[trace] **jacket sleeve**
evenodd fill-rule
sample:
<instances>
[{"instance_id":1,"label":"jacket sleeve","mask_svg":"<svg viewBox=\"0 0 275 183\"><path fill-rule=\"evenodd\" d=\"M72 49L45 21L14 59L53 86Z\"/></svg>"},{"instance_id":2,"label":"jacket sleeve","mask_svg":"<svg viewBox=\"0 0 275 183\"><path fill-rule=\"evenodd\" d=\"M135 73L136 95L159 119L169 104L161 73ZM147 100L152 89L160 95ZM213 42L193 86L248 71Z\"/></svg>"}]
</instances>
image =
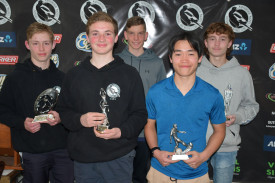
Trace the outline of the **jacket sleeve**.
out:
<instances>
[{"instance_id":1,"label":"jacket sleeve","mask_svg":"<svg viewBox=\"0 0 275 183\"><path fill-rule=\"evenodd\" d=\"M248 73L244 76L242 86L242 100L236 112L236 119L235 123L242 125L248 124L250 122L254 119L259 111L259 104L256 102L255 97L254 87L252 78L250 74L251 73L246 72Z\"/></svg>"},{"instance_id":2,"label":"jacket sleeve","mask_svg":"<svg viewBox=\"0 0 275 183\"><path fill-rule=\"evenodd\" d=\"M138 136L145 125L147 121L147 114L145 102L145 98L143 86L141 79L137 71L136 74L136 81L131 83L132 87L131 86L131 91L129 92L131 95L129 104L128 109L128 116L129 116L125 123L120 127L121 131L121 137L124 138L134 138L138 137Z\"/></svg>"},{"instance_id":3,"label":"jacket sleeve","mask_svg":"<svg viewBox=\"0 0 275 183\"><path fill-rule=\"evenodd\" d=\"M77 131L84 127L81 125L80 118L82 114L76 111L73 106L70 99L71 99L71 95L70 97L71 92L70 90L74 88L71 86L72 79L69 78L69 74L66 74L65 78L63 82L60 94L58 100L57 104L56 109L59 113L60 114L61 122L68 130L73 131Z\"/></svg>"},{"instance_id":4,"label":"jacket sleeve","mask_svg":"<svg viewBox=\"0 0 275 183\"><path fill-rule=\"evenodd\" d=\"M12 83L12 78L11 78L8 76L7 76L3 84L0 94L0 123L2 123L10 127L11 128L25 129L24 125L25 117L18 112L19 109L16 108L16 99L14 85L16 85Z\"/></svg>"}]
</instances>

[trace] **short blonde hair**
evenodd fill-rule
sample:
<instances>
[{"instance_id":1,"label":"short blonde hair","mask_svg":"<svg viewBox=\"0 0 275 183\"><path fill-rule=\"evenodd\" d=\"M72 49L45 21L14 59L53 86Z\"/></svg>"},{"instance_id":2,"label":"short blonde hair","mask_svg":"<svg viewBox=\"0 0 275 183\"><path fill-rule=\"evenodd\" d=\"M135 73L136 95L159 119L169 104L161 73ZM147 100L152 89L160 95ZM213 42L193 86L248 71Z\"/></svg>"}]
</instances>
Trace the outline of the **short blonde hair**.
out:
<instances>
[{"instance_id":1,"label":"short blonde hair","mask_svg":"<svg viewBox=\"0 0 275 183\"><path fill-rule=\"evenodd\" d=\"M31 24L30 24L27 29L26 32L27 41L29 41L32 37L34 34L44 32L48 33L51 41L53 42L54 40L54 34L51 28L51 27L48 26L44 24L36 22L35 22Z\"/></svg>"},{"instance_id":2,"label":"short blonde hair","mask_svg":"<svg viewBox=\"0 0 275 183\"><path fill-rule=\"evenodd\" d=\"M86 34L89 35L89 29L91 25L95 23L100 21L107 22L111 23L113 25L114 29L114 32L116 36L118 33L118 26L117 22L113 17L108 14L104 12L97 12L95 13L91 16L89 18L86 25Z\"/></svg>"}]
</instances>

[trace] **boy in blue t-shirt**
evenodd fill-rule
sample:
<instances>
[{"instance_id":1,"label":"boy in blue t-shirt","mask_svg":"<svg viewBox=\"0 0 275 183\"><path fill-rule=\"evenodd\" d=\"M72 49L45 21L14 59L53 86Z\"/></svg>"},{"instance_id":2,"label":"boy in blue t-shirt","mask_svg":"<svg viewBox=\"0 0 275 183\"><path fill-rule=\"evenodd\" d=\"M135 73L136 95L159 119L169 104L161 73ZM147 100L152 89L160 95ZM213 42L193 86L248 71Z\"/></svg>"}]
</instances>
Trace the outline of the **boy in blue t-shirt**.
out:
<instances>
[{"instance_id":1,"label":"boy in blue t-shirt","mask_svg":"<svg viewBox=\"0 0 275 183\"><path fill-rule=\"evenodd\" d=\"M182 181L192 182L196 181L205 183L210 182L208 175L208 168L206 162L215 151L220 147L225 135L225 122L226 120L224 112L223 98L217 89L196 76L196 70L202 58L202 47L200 41L190 33L185 32L175 36L170 41L168 51L171 64L172 63L175 73L170 77L154 85L149 91L147 95L146 102L148 113L148 120L145 129L145 137L153 155L151 163L151 167L147 175L148 181L153 183L170 182L177 180L178 183ZM177 145L183 150L192 147L191 151L186 153L190 158L186 160L172 160L172 155L175 154L174 149L176 145L175 140L170 143L171 131L176 126L177 128L174 135L180 140L184 142ZM206 146L206 133L209 118L213 126L214 132Z\"/></svg>"}]
</instances>

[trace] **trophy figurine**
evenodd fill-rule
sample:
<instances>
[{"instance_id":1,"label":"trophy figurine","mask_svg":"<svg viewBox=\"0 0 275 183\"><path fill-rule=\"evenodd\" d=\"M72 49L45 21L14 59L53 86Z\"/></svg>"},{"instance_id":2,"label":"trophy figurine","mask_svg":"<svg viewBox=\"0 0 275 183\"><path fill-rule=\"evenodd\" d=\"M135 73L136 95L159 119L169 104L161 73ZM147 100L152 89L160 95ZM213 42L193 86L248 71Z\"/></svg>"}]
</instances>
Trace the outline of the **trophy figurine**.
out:
<instances>
[{"instance_id":1,"label":"trophy figurine","mask_svg":"<svg viewBox=\"0 0 275 183\"><path fill-rule=\"evenodd\" d=\"M47 118L54 119L53 115L48 113L55 105L57 101L57 99L61 89L59 86L55 86L55 87L44 90L37 98L34 104L34 111L36 116L34 118L33 123L36 122L40 122L47 121Z\"/></svg>"},{"instance_id":2,"label":"trophy figurine","mask_svg":"<svg viewBox=\"0 0 275 183\"><path fill-rule=\"evenodd\" d=\"M177 128L177 124L173 124L173 128L171 129L170 136L170 145L172 142L172 136L176 144L174 149L175 155L172 156L172 160L185 160L189 159L188 155L185 154L190 151L192 149L193 145L191 142L188 145L179 138L178 139L177 133L187 133L184 131L179 131ZM181 148L179 148L179 143L183 145L184 146L186 146L186 148L183 152Z\"/></svg>"},{"instance_id":3,"label":"trophy figurine","mask_svg":"<svg viewBox=\"0 0 275 183\"><path fill-rule=\"evenodd\" d=\"M108 119L107 114L107 110L109 113L109 108L107 108L108 106L106 98L106 92L102 87L100 90L100 95L102 99L101 100L99 104L102 110L102 113L105 114L106 118L105 118L103 123L97 126L97 130L99 133L103 133L104 130L109 128L110 125Z\"/></svg>"},{"instance_id":4,"label":"trophy figurine","mask_svg":"<svg viewBox=\"0 0 275 183\"><path fill-rule=\"evenodd\" d=\"M227 87L224 91L224 99L225 113L226 117L229 113L229 108L230 104L233 94L233 92L230 84L229 83ZM228 117L227 120L229 120Z\"/></svg>"}]
</instances>

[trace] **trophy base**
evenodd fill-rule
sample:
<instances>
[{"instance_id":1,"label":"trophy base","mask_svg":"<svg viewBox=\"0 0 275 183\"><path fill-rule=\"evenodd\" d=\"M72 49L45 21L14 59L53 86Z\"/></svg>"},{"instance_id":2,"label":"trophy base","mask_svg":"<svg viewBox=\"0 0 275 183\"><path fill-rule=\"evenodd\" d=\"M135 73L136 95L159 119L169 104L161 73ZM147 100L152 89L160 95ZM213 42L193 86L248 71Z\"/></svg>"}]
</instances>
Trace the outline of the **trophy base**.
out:
<instances>
[{"instance_id":1,"label":"trophy base","mask_svg":"<svg viewBox=\"0 0 275 183\"><path fill-rule=\"evenodd\" d=\"M109 126L103 125L98 125L97 127L97 131L102 134L103 133L105 132L103 131L109 128Z\"/></svg>"},{"instance_id":2,"label":"trophy base","mask_svg":"<svg viewBox=\"0 0 275 183\"><path fill-rule=\"evenodd\" d=\"M45 114L41 115L35 116L33 121L31 122L34 123L39 122L43 122L47 121L47 118L54 119L53 115L51 114Z\"/></svg>"},{"instance_id":3,"label":"trophy base","mask_svg":"<svg viewBox=\"0 0 275 183\"><path fill-rule=\"evenodd\" d=\"M172 156L172 160L185 160L189 159L188 155L184 154L180 155L174 155Z\"/></svg>"}]
</instances>

